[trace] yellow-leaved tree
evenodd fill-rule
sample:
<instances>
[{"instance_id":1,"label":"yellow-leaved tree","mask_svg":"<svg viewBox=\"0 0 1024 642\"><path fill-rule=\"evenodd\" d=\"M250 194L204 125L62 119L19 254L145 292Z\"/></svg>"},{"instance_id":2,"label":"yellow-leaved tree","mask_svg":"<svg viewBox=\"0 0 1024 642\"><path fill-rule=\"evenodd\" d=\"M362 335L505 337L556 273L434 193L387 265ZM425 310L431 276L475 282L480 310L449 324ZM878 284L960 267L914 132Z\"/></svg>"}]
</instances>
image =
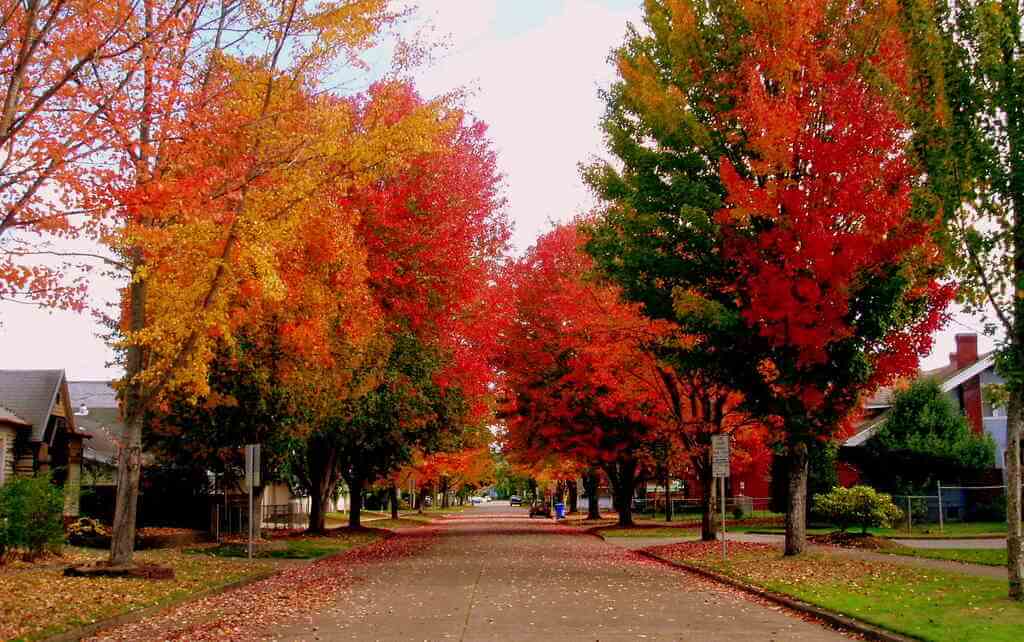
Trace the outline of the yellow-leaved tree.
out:
<instances>
[{"instance_id":1,"label":"yellow-leaved tree","mask_svg":"<svg viewBox=\"0 0 1024 642\"><path fill-rule=\"evenodd\" d=\"M133 86L135 110L110 121L119 130L123 181L110 187L105 239L121 258L128 275L118 327L127 372L120 385L125 431L119 463L110 563L123 566L132 562L144 414L162 403L169 393L205 393L208 365L218 344L229 341L247 313L244 303L259 299L278 306L317 306L331 296L333 332L358 345L373 323L345 323L366 312L364 264L354 230L357 214L337 208L338 195L397 170L411 157L431 149L438 105L431 102L399 119L376 119L366 128L359 100L337 98L324 91L322 78L333 62L343 58L352 63L396 17L385 0L338 0L313 4L297 0L249 1L196 11L192 30L182 30L180 41L140 47L141 71ZM308 267L289 258L300 240L318 226L333 246L330 272L319 277L343 281L347 287L294 288L294 271ZM306 319L287 326L296 338L321 320ZM196 24L216 24L214 34L200 36ZM145 5L156 17L163 3L153 0ZM289 300L299 292L309 300Z\"/></svg>"}]
</instances>

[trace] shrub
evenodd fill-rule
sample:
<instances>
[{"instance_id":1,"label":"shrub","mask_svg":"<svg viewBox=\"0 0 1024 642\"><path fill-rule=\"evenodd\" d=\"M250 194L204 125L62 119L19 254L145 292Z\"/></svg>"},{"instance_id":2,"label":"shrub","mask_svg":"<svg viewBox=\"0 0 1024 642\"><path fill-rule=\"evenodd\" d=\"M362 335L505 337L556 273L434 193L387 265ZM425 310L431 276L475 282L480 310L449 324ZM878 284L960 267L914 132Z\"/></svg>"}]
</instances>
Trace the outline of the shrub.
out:
<instances>
[{"instance_id":1,"label":"shrub","mask_svg":"<svg viewBox=\"0 0 1024 642\"><path fill-rule=\"evenodd\" d=\"M7 482L0 490L0 523L2 527L4 544L11 549L20 549L26 558L35 558L47 551L59 552L64 537L62 521L63 503L63 493L61 488L53 483L49 475L40 475L32 477L17 477Z\"/></svg>"},{"instance_id":2,"label":"shrub","mask_svg":"<svg viewBox=\"0 0 1024 642\"><path fill-rule=\"evenodd\" d=\"M110 530L99 521L88 517L84 517L79 519L70 525L67 530L67 538L69 543L76 546L93 547L104 547L110 545Z\"/></svg>"},{"instance_id":3,"label":"shrub","mask_svg":"<svg viewBox=\"0 0 1024 642\"><path fill-rule=\"evenodd\" d=\"M913 383L906 389L896 393L893 407L872 437L861 449L844 449L844 453L861 471L865 481L875 487L901 494L924 494L924 489L933 489L938 478L944 482L971 479L977 472L992 468L995 464L995 443L989 434L976 435L955 403L935 380L925 379Z\"/></svg>"},{"instance_id":4,"label":"shrub","mask_svg":"<svg viewBox=\"0 0 1024 642\"><path fill-rule=\"evenodd\" d=\"M902 511L893 503L890 495L878 492L869 486L858 485L851 488L835 487L828 493L814 495L813 501L815 514L835 525L844 533L851 525L860 525L865 534L868 527L890 527L903 516Z\"/></svg>"}]
</instances>

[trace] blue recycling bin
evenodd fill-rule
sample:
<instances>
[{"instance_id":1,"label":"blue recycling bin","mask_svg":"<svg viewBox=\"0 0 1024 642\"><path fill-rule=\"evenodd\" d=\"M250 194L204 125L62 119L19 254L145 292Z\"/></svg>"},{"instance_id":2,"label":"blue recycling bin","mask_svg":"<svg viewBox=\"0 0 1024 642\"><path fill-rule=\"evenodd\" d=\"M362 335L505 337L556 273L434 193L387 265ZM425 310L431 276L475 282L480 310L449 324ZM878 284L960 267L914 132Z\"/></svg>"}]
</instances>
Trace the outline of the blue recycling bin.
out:
<instances>
[{"instance_id":1,"label":"blue recycling bin","mask_svg":"<svg viewBox=\"0 0 1024 642\"><path fill-rule=\"evenodd\" d=\"M565 507L564 503L559 502L555 504L555 513L557 519L565 519Z\"/></svg>"}]
</instances>

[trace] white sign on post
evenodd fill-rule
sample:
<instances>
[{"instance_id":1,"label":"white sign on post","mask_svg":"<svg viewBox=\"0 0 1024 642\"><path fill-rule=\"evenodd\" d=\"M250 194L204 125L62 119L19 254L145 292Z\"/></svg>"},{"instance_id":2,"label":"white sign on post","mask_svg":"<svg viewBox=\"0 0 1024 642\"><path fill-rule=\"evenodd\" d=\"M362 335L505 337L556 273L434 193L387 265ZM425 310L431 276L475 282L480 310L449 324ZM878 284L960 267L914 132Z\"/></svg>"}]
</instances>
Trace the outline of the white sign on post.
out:
<instances>
[{"instance_id":1,"label":"white sign on post","mask_svg":"<svg viewBox=\"0 0 1024 642\"><path fill-rule=\"evenodd\" d=\"M720 478L730 477L730 435L712 435L712 459L713 477Z\"/></svg>"},{"instance_id":2,"label":"white sign on post","mask_svg":"<svg viewBox=\"0 0 1024 642\"><path fill-rule=\"evenodd\" d=\"M721 522L722 555L724 560L727 556L726 531L726 480L730 475L730 464L729 460L730 440L730 435L712 435L712 461L713 477L718 479L720 483L721 511L722 511Z\"/></svg>"},{"instance_id":3,"label":"white sign on post","mask_svg":"<svg viewBox=\"0 0 1024 642\"><path fill-rule=\"evenodd\" d=\"M245 446L245 483L247 487L259 486L261 482L260 477L261 466L260 463L260 444L250 444Z\"/></svg>"}]
</instances>

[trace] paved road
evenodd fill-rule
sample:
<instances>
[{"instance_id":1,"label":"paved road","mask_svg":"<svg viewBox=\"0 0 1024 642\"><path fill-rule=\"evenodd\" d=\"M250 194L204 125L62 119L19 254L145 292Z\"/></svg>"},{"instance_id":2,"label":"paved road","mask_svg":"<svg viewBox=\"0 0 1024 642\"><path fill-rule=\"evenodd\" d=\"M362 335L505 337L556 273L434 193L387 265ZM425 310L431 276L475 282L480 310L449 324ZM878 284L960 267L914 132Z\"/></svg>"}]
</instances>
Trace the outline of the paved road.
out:
<instances>
[{"instance_id":1,"label":"paved road","mask_svg":"<svg viewBox=\"0 0 1024 642\"><path fill-rule=\"evenodd\" d=\"M279 627L271 632L276 640L493 640L538 641L686 640L701 641L730 640L826 641L848 639L841 635L693 576L650 561L620 547L545 520L528 520L525 510L487 504L445 522L432 545L415 554L360 566L358 581L327 605L301 622Z\"/></svg>"}]
</instances>

